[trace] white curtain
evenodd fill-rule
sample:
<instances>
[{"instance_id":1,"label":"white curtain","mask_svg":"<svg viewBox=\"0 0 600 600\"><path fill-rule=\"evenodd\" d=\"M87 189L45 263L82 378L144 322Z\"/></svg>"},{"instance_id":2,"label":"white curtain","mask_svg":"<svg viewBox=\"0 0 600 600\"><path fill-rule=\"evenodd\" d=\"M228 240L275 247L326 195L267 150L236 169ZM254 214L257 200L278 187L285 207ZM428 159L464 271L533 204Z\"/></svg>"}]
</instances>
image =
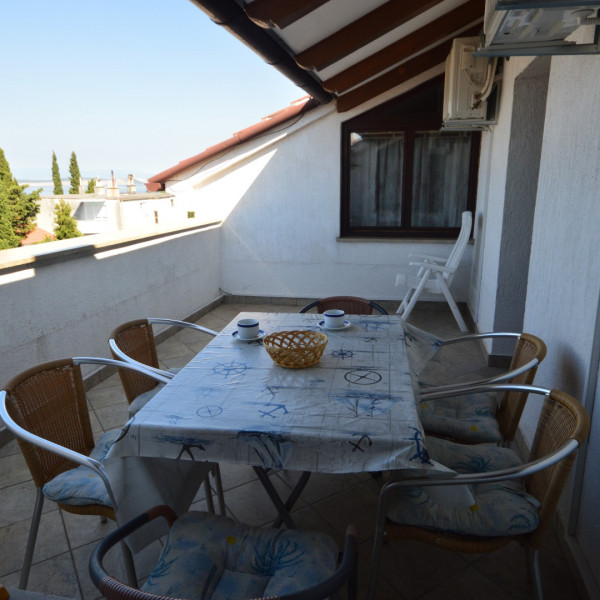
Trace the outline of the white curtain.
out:
<instances>
[{"instance_id":1,"label":"white curtain","mask_svg":"<svg viewBox=\"0 0 600 600\"><path fill-rule=\"evenodd\" d=\"M350 196L350 226L401 226L401 209L404 153L404 134L353 134L351 143Z\"/></svg>"},{"instance_id":2,"label":"white curtain","mask_svg":"<svg viewBox=\"0 0 600 600\"><path fill-rule=\"evenodd\" d=\"M415 138L411 219L413 227L460 227L462 213L465 209L467 201L471 138L471 134L467 132L442 133L438 132L417 132Z\"/></svg>"}]
</instances>

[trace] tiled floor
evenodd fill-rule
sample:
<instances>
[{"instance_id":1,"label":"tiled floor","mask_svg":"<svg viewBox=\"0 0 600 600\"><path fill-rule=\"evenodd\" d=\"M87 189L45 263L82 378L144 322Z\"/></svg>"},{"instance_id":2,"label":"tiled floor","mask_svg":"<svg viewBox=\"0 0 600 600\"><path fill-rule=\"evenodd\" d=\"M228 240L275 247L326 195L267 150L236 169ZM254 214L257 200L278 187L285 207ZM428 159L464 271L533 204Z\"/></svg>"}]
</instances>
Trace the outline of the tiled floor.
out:
<instances>
[{"instance_id":1,"label":"tiled floor","mask_svg":"<svg viewBox=\"0 0 600 600\"><path fill-rule=\"evenodd\" d=\"M383 548L377 599L382 600L424 600L485 598L489 600L527 599L533 597L532 587L527 582L524 554L516 543L489 555L459 555L413 542L395 542ZM46 502L29 582L30 590L82 600L92 600L100 596L88 577L87 564L90 553L98 540L114 528L113 522L101 523L99 518L64 514L52 503ZM326 531L341 542L347 523L354 522L359 530L359 597L365 598L379 482L368 475L333 475L313 474L294 510L294 519L299 527ZM33 483L16 443L12 441L0 449L0 584L17 587L35 494ZM249 524L266 525L274 518L274 510L250 467L221 465L228 514ZM582 598L554 532L550 531L541 554L541 566L547 600ZM117 376L113 376L91 390L88 395L93 426L96 433L119 427L127 418L126 402ZM159 355L164 368L181 367L210 340L210 336L186 330L160 344ZM281 305L223 304L197 322L219 331L242 310L295 312L298 307ZM446 337L459 333L448 310L422 304L411 316L411 322ZM136 556L137 575L144 577L156 558L161 545L157 542ZM452 357L457 363L468 364L482 360L481 352L474 344L471 350ZM291 488L295 473L272 474L279 489ZM114 574L122 573L120 556L116 551L107 561ZM203 509L204 502L200 493L194 508Z\"/></svg>"}]
</instances>

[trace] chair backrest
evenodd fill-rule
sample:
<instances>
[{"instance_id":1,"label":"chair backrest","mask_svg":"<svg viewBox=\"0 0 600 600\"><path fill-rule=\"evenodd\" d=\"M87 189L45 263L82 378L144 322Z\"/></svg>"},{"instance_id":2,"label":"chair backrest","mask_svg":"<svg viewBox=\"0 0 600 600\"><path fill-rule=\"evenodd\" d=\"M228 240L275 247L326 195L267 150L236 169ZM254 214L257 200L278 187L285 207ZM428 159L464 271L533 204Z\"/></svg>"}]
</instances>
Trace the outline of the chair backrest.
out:
<instances>
[{"instance_id":1,"label":"chair backrest","mask_svg":"<svg viewBox=\"0 0 600 600\"><path fill-rule=\"evenodd\" d=\"M472 224L472 214L469 210L462 213L462 219L461 228L459 235L445 264L445 266L456 271L460 263L470 237ZM454 273L445 273L444 276L447 280L451 280Z\"/></svg>"},{"instance_id":2,"label":"chair backrest","mask_svg":"<svg viewBox=\"0 0 600 600\"><path fill-rule=\"evenodd\" d=\"M94 447L94 442L80 365L75 365L72 359L64 359L41 364L23 372L9 381L5 387L6 395L6 408L9 415L19 426L35 435L85 455L89 454ZM61 473L75 467L74 463L57 454L36 446L17 438L21 449L36 486L40 487Z\"/></svg>"},{"instance_id":3,"label":"chair backrest","mask_svg":"<svg viewBox=\"0 0 600 600\"><path fill-rule=\"evenodd\" d=\"M503 395L496 416L504 441L512 441L516 434L521 416L523 412L528 396L527 392L519 391L506 391ZM510 366L510 371L517 369L535 359L540 363L545 358L547 350L546 345L541 339L531 334L523 333L517 341ZM537 370L537 365L518 376L513 378L509 383L530 385L533 383Z\"/></svg>"},{"instance_id":4,"label":"chair backrest","mask_svg":"<svg viewBox=\"0 0 600 600\"><path fill-rule=\"evenodd\" d=\"M158 356L152 326L146 318L127 322L115 328L110 337L115 340L118 347L128 356L138 362L155 368L159 368ZM135 398L141 394L149 391L158 385L157 381L136 372L119 368L119 374L128 403L131 404ZM116 359L120 358L111 350L112 355Z\"/></svg>"},{"instance_id":5,"label":"chair backrest","mask_svg":"<svg viewBox=\"0 0 600 600\"><path fill-rule=\"evenodd\" d=\"M334 296L320 299L309 304L302 308L299 312L304 313L316 307L316 313L322 313L331 309L339 309L343 310L348 314L355 314L368 315L373 314L373 309L381 314L386 315L388 314L386 310L375 302L363 298L351 296Z\"/></svg>"},{"instance_id":6,"label":"chair backrest","mask_svg":"<svg viewBox=\"0 0 600 600\"><path fill-rule=\"evenodd\" d=\"M571 439L577 440L580 447L588 437L590 427L589 416L581 404L574 398L563 392L552 390L544 402L528 461L534 461L555 451ZM538 528L529 535L529 543L534 547L538 547L548 526L576 457L575 451L550 467L530 475L526 480L526 491L542 503L538 512L540 521Z\"/></svg>"}]
</instances>

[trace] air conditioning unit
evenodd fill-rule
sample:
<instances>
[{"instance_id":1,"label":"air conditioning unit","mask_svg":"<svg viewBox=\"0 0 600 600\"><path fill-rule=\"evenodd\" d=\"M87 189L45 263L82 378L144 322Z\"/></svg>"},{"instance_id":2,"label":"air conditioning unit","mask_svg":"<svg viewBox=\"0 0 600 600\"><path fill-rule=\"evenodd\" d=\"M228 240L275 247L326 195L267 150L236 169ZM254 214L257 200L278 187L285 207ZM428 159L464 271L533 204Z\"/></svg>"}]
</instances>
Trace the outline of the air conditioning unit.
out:
<instances>
[{"instance_id":1,"label":"air conditioning unit","mask_svg":"<svg viewBox=\"0 0 600 600\"><path fill-rule=\"evenodd\" d=\"M442 129L466 130L483 129L496 122L489 114L488 96L494 83L496 61L483 57L477 57L473 54L480 44L480 39L475 37L453 39L451 50L446 62L442 124Z\"/></svg>"},{"instance_id":2,"label":"air conditioning unit","mask_svg":"<svg viewBox=\"0 0 600 600\"><path fill-rule=\"evenodd\" d=\"M486 0L483 35L484 42L476 52L478 56L546 55L559 54L587 54L600 52L598 44L598 27L600 20L597 16L600 8L600 0ZM593 43L576 43L565 39L581 26L591 26L589 38L593 37Z\"/></svg>"}]
</instances>

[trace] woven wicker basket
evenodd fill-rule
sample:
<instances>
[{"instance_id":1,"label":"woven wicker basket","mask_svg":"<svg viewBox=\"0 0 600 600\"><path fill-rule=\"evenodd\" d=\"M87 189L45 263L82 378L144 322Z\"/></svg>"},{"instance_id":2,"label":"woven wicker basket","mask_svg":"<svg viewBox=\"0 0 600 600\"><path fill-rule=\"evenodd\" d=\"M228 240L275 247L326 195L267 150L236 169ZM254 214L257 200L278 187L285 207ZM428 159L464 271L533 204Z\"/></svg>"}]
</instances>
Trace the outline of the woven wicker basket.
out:
<instances>
[{"instance_id":1,"label":"woven wicker basket","mask_svg":"<svg viewBox=\"0 0 600 600\"><path fill-rule=\"evenodd\" d=\"M299 369L308 367L318 363L327 344L328 339L326 335L320 332L297 330L277 332L266 336L263 341L264 346L271 357L276 364L283 367L293 369Z\"/></svg>"}]
</instances>

